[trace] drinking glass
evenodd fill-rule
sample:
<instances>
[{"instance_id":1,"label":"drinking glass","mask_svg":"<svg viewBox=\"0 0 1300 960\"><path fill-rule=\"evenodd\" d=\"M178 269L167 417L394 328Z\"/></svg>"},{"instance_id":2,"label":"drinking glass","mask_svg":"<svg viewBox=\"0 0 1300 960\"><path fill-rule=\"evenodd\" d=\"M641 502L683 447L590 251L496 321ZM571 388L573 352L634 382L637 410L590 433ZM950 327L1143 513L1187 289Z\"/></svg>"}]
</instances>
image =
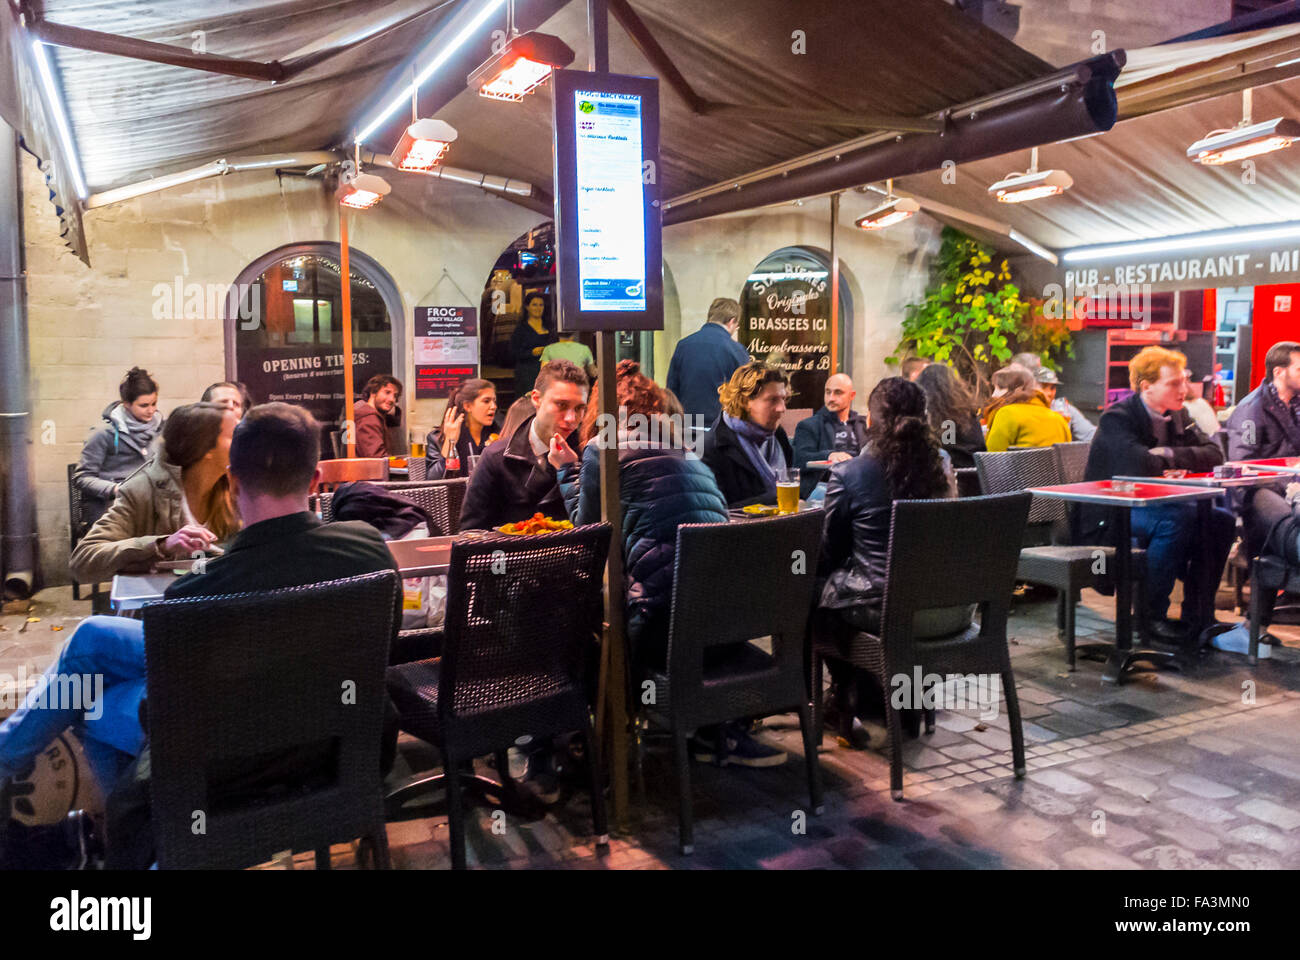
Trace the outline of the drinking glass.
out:
<instances>
[{"instance_id":1,"label":"drinking glass","mask_svg":"<svg viewBox=\"0 0 1300 960\"><path fill-rule=\"evenodd\" d=\"M411 456L418 459L426 457L426 445L424 436L413 432L411 435L411 440L410 444Z\"/></svg>"},{"instance_id":2,"label":"drinking glass","mask_svg":"<svg viewBox=\"0 0 1300 960\"><path fill-rule=\"evenodd\" d=\"M468 468L467 477L473 474L481 458L481 455L475 454L468 455Z\"/></svg>"},{"instance_id":3,"label":"drinking glass","mask_svg":"<svg viewBox=\"0 0 1300 960\"><path fill-rule=\"evenodd\" d=\"M798 512L799 504L800 477L800 470L796 468L786 468L778 471L777 482L777 505L779 514L788 514Z\"/></svg>"}]
</instances>

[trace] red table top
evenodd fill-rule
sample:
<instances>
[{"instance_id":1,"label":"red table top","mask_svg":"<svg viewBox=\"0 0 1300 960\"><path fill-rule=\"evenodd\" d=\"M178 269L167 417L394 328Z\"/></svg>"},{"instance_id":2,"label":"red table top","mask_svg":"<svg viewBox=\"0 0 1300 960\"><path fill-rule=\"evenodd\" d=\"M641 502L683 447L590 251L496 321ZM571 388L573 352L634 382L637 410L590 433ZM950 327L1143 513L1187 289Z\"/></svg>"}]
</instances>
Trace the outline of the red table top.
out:
<instances>
[{"instance_id":1,"label":"red table top","mask_svg":"<svg viewBox=\"0 0 1300 960\"><path fill-rule=\"evenodd\" d=\"M1131 482L1131 490L1116 488L1122 481L1110 480L1027 488L1031 493L1084 502L1104 503L1116 506L1143 506L1169 502L1216 497L1220 492L1214 487L1183 485L1160 482Z\"/></svg>"},{"instance_id":2,"label":"red table top","mask_svg":"<svg viewBox=\"0 0 1300 960\"><path fill-rule=\"evenodd\" d=\"M1283 457L1252 460L1228 461L1229 465L1278 470L1289 473L1300 472L1300 457Z\"/></svg>"}]
</instances>

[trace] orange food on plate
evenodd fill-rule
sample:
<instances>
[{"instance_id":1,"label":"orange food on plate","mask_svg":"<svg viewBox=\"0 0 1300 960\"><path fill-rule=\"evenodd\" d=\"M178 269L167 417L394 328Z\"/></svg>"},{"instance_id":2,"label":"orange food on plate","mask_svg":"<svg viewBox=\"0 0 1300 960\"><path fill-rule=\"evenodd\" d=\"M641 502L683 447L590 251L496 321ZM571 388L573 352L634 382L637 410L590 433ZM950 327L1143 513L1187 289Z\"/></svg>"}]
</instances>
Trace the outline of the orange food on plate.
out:
<instances>
[{"instance_id":1,"label":"orange food on plate","mask_svg":"<svg viewBox=\"0 0 1300 960\"><path fill-rule=\"evenodd\" d=\"M389 457L389 466L396 468L406 468L408 464L406 457Z\"/></svg>"},{"instance_id":2,"label":"orange food on plate","mask_svg":"<svg viewBox=\"0 0 1300 960\"><path fill-rule=\"evenodd\" d=\"M530 535L550 533L573 529L573 523L567 519L557 521L547 517L539 512L529 519L514 523L508 523L499 528L502 533L514 535Z\"/></svg>"}]
</instances>

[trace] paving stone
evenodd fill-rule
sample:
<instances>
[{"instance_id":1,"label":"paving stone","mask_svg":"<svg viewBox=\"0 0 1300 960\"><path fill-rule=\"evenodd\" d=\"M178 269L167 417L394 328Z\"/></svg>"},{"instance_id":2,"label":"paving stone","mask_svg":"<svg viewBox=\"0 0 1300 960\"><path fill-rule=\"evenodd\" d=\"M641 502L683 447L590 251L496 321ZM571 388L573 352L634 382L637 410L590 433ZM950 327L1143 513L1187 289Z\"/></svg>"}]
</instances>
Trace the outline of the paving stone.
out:
<instances>
[{"instance_id":1,"label":"paving stone","mask_svg":"<svg viewBox=\"0 0 1300 960\"><path fill-rule=\"evenodd\" d=\"M1281 862L1276 858L1261 854L1236 852L1228 855L1227 860L1230 865L1242 870L1266 870L1275 871L1281 869Z\"/></svg>"},{"instance_id":2,"label":"paving stone","mask_svg":"<svg viewBox=\"0 0 1300 960\"><path fill-rule=\"evenodd\" d=\"M1050 769L1033 772L1028 778L1066 796L1076 796L1094 791L1094 787L1090 784L1071 775L1062 770Z\"/></svg>"},{"instance_id":3,"label":"paving stone","mask_svg":"<svg viewBox=\"0 0 1300 960\"><path fill-rule=\"evenodd\" d=\"M1188 739L1189 744L1200 749L1227 756L1231 755L1242 749L1242 745L1234 741L1210 734L1199 734ZM1300 765L1296 769L1300 772Z\"/></svg>"},{"instance_id":4,"label":"paving stone","mask_svg":"<svg viewBox=\"0 0 1300 960\"><path fill-rule=\"evenodd\" d=\"M1237 795L1238 791L1225 785L1192 774L1180 773L1169 777L1168 785L1206 799L1220 799Z\"/></svg>"},{"instance_id":5,"label":"paving stone","mask_svg":"<svg viewBox=\"0 0 1300 960\"><path fill-rule=\"evenodd\" d=\"M1127 753L1117 753L1112 756L1111 762L1118 766L1122 767L1144 776L1160 776L1171 772L1174 768L1169 764L1147 753L1136 751L1131 751Z\"/></svg>"},{"instance_id":6,"label":"paving stone","mask_svg":"<svg viewBox=\"0 0 1300 960\"><path fill-rule=\"evenodd\" d=\"M1228 833L1228 837L1239 842L1253 844L1264 847L1278 853L1289 854L1295 850L1297 844L1283 834L1259 824L1250 824L1235 828Z\"/></svg>"},{"instance_id":7,"label":"paving stone","mask_svg":"<svg viewBox=\"0 0 1300 960\"><path fill-rule=\"evenodd\" d=\"M943 747L942 752L950 757L959 760L969 760L988 755L993 750L982 744L974 743L962 738L962 743L952 746Z\"/></svg>"},{"instance_id":8,"label":"paving stone","mask_svg":"<svg viewBox=\"0 0 1300 960\"><path fill-rule=\"evenodd\" d=\"M1101 763L1094 760L1080 762L1073 765L1069 768L1069 772L1076 775L1089 777L1102 775L1108 768Z\"/></svg>"},{"instance_id":9,"label":"paving stone","mask_svg":"<svg viewBox=\"0 0 1300 960\"><path fill-rule=\"evenodd\" d=\"M908 766L919 769L923 769L940 766L950 762L950 758L939 752L916 742L905 744L903 752L904 761Z\"/></svg>"},{"instance_id":10,"label":"paving stone","mask_svg":"<svg viewBox=\"0 0 1300 960\"><path fill-rule=\"evenodd\" d=\"M1075 847L1061 856L1062 865L1069 868L1096 870L1134 870L1141 869L1139 864L1120 854L1101 845Z\"/></svg>"},{"instance_id":11,"label":"paving stone","mask_svg":"<svg viewBox=\"0 0 1300 960\"><path fill-rule=\"evenodd\" d=\"M1179 797L1166 800L1164 805L1188 817L1205 823L1214 824L1222 823L1237 819L1237 815L1208 800L1195 797Z\"/></svg>"},{"instance_id":12,"label":"paving stone","mask_svg":"<svg viewBox=\"0 0 1300 960\"><path fill-rule=\"evenodd\" d=\"M973 730L980 722L976 717L950 711L946 711L936 716L936 726L952 732L963 733Z\"/></svg>"},{"instance_id":13,"label":"paving stone","mask_svg":"<svg viewBox=\"0 0 1300 960\"><path fill-rule=\"evenodd\" d=\"M1060 832L1060 824L1026 813L1022 813L1014 818L1008 819L1000 828L999 832L1004 832L1009 836L1032 843L1038 843Z\"/></svg>"},{"instance_id":14,"label":"paving stone","mask_svg":"<svg viewBox=\"0 0 1300 960\"><path fill-rule=\"evenodd\" d=\"M1095 732L1101 728L1100 724L1086 722L1078 718L1055 714L1039 718L1036 722L1038 726L1051 730L1065 737L1076 737Z\"/></svg>"},{"instance_id":15,"label":"paving stone","mask_svg":"<svg viewBox=\"0 0 1300 960\"><path fill-rule=\"evenodd\" d=\"M1021 727L1025 740L1030 743L1044 744L1056 740L1062 735L1054 730L1047 729L1034 722L1024 722Z\"/></svg>"},{"instance_id":16,"label":"paving stone","mask_svg":"<svg viewBox=\"0 0 1300 960\"><path fill-rule=\"evenodd\" d=\"M1017 683L1016 690L1018 697L1023 701L1035 704L1051 704L1061 699L1060 694L1045 690L1030 684Z\"/></svg>"},{"instance_id":17,"label":"paving stone","mask_svg":"<svg viewBox=\"0 0 1300 960\"><path fill-rule=\"evenodd\" d=\"M1176 845L1162 845L1133 853L1133 860L1141 864L1149 864L1158 869L1168 870L1213 869L1212 864L1196 856L1193 852Z\"/></svg>"},{"instance_id":18,"label":"paving stone","mask_svg":"<svg viewBox=\"0 0 1300 960\"><path fill-rule=\"evenodd\" d=\"M973 730L968 733L968 737L984 745L996 750L1005 750L1010 748L1010 738L1007 732L991 728L983 731Z\"/></svg>"},{"instance_id":19,"label":"paving stone","mask_svg":"<svg viewBox=\"0 0 1300 960\"><path fill-rule=\"evenodd\" d=\"M1160 788L1156 783L1135 776L1121 775L1106 780L1105 785L1128 793L1146 800L1150 800L1152 796L1158 792Z\"/></svg>"},{"instance_id":20,"label":"paving stone","mask_svg":"<svg viewBox=\"0 0 1300 960\"><path fill-rule=\"evenodd\" d=\"M1285 831L1290 831L1300 825L1300 813L1269 800L1261 798L1253 798L1236 806L1237 811L1253 818L1277 827Z\"/></svg>"},{"instance_id":21,"label":"paving stone","mask_svg":"<svg viewBox=\"0 0 1300 960\"><path fill-rule=\"evenodd\" d=\"M1211 852L1219 849L1221 845L1217 837L1207 832L1188 825L1175 824L1156 831L1161 835L1171 840L1179 846L1197 852Z\"/></svg>"},{"instance_id":22,"label":"paving stone","mask_svg":"<svg viewBox=\"0 0 1300 960\"><path fill-rule=\"evenodd\" d=\"M1267 754L1253 758L1250 762L1267 770L1295 780L1300 780L1300 762L1286 757L1278 756L1274 754Z\"/></svg>"}]
</instances>

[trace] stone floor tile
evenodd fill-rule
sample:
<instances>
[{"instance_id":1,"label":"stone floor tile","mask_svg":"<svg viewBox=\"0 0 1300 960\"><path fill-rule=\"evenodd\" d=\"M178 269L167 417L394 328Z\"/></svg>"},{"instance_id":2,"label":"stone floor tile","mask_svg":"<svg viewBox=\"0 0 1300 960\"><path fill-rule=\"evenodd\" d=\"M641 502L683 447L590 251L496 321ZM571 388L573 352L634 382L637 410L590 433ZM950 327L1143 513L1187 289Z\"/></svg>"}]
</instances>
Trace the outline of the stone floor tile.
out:
<instances>
[{"instance_id":1,"label":"stone floor tile","mask_svg":"<svg viewBox=\"0 0 1300 960\"><path fill-rule=\"evenodd\" d=\"M1238 791L1225 785L1193 774L1180 773L1169 777L1168 784L1173 787L1206 799L1220 799L1236 795Z\"/></svg>"},{"instance_id":2,"label":"stone floor tile","mask_svg":"<svg viewBox=\"0 0 1300 960\"><path fill-rule=\"evenodd\" d=\"M1300 813L1293 809L1263 798L1253 798L1235 806L1236 811L1285 831L1293 830L1300 825Z\"/></svg>"}]
</instances>

